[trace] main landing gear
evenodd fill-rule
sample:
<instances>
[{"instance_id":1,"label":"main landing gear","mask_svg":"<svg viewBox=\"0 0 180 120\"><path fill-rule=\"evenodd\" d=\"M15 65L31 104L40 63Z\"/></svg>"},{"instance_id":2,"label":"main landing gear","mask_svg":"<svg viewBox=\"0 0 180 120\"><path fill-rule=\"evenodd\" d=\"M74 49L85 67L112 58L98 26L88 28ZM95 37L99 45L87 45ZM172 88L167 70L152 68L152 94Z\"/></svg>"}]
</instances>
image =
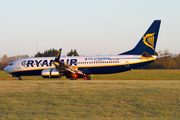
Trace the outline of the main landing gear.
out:
<instances>
[{"instance_id":1,"label":"main landing gear","mask_svg":"<svg viewBox=\"0 0 180 120\"><path fill-rule=\"evenodd\" d=\"M85 76L77 75L79 74L75 74L71 76L70 79L71 80L77 80L77 78L84 78L84 80L91 80L91 77L86 75Z\"/></svg>"},{"instance_id":2,"label":"main landing gear","mask_svg":"<svg viewBox=\"0 0 180 120\"><path fill-rule=\"evenodd\" d=\"M91 77L86 75L85 77L84 75L84 80L91 80Z\"/></svg>"},{"instance_id":3,"label":"main landing gear","mask_svg":"<svg viewBox=\"0 0 180 120\"><path fill-rule=\"evenodd\" d=\"M72 76L70 79L71 80L77 80L77 77Z\"/></svg>"}]
</instances>

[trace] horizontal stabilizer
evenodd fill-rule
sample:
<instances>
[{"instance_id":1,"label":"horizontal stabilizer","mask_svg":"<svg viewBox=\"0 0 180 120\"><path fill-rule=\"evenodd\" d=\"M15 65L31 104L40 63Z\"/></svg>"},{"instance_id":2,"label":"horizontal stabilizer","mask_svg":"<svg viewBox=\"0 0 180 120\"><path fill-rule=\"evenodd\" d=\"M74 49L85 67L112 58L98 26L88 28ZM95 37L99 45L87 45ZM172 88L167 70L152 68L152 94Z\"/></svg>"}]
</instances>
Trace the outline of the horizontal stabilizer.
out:
<instances>
[{"instance_id":1,"label":"horizontal stabilizer","mask_svg":"<svg viewBox=\"0 0 180 120\"><path fill-rule=\"evenodd\" d=\"M157 56L157 58L168 57L174 55L172 54L169 55Z\"/></svg>"}]
</instances>

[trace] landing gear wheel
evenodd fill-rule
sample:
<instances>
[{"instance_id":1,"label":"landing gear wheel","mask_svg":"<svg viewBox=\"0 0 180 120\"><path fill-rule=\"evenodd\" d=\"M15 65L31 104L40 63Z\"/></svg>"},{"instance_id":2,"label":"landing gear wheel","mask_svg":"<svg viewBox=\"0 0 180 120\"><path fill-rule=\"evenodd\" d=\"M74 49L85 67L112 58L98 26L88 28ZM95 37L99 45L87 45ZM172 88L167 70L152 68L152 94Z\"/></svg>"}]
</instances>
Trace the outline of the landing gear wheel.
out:
<instances>
[{"instance_id":1,"label":"landing gear wheel","mask_svg":"<svg viewBox=\"0 0 180 120\"><path fill-rule=\"evenodd\" d=\"M91 80L91 77L90 76L86 76L85 75L84 80Z\"/></svg>"},{"instance_id":2,"label":"landing gear wheel","mask_svg":"<svg viewBox=\"0 0 180 120\"><path fill-rule=\"evenodd\" d=\"M70 79L71 80L77 80L77 78L72 76Z\"/></svg>"},{"instance_id":3,"label":"landing gear wheel","mask_svg":"<svg viewBox=\"0 0 180 120\"><path fill-rule=\"evenodd\" d=\"M89 81L90 79L91 81L91 77L89 76L87 76Z\"/></svg>"},{"instance_id":4,"label":"landing gear wheel","mask_svg":"<svg viewBox=\"0 0 180 120\"><path fill-rule=\"evenodd\" d=\"M18 78L18 80L22 80L20 75Z\"/></svg>"},{"instance_id":5,"label":"landing gear wheel","mask_svg":"<svg viewBox=\"0 0 180 120\"><path fill-rule=\"evenodd\" d=\"M88 77L86 76L85 75L84 80L88 80Z\"/></svg>"}]
</instances>

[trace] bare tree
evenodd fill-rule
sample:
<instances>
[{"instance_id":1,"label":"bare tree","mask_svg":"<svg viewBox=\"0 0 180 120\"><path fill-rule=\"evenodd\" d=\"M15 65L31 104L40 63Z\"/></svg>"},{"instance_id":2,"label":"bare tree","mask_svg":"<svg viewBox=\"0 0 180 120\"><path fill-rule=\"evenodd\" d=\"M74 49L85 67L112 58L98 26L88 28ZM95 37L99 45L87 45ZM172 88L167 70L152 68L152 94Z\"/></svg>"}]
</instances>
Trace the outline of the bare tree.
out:
<instances>
[{"instance_id":1,"label":"bare tree","mask_svg":"<svg viewBox=\"0 0 180 120\"><path fill-rule=\"evenodd\" d=\"M2 58L0 58L0 61L3 63L9 64L14 61L17 60L25 58L28 58L30 56L26 55L20 55L9 57L7 57L6 53L5 56L4 54Z\"/></svg>"},{"instance_id":2,"label":"bare tree","mask_svg":"<svg viewBox=\"0 0 180 120\"><path fill-rule=\"evenodd\" d=\"M4 57L1 58L1 62L4 63L8 63L8 58L6 54L2 56Z\"/></svg>"}]
</instances>

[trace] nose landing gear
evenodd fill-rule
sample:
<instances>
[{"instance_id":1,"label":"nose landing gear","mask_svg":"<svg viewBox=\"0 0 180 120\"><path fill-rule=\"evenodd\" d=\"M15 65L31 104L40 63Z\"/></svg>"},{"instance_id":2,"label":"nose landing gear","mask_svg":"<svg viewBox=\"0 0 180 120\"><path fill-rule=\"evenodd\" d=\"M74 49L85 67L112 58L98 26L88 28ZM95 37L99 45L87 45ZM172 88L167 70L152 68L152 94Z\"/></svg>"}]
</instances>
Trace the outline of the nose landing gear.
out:
<instances>
[{"instance_id":1,"label":"nose landing gear","mask_svg":"<svg viewBox=\"0 0 180 120\"><path fill-rule=\"evenodd\" d=\"M18 80L22 80L21 75L20 77L19 75Z\"/></svg>"}]
</instances>

